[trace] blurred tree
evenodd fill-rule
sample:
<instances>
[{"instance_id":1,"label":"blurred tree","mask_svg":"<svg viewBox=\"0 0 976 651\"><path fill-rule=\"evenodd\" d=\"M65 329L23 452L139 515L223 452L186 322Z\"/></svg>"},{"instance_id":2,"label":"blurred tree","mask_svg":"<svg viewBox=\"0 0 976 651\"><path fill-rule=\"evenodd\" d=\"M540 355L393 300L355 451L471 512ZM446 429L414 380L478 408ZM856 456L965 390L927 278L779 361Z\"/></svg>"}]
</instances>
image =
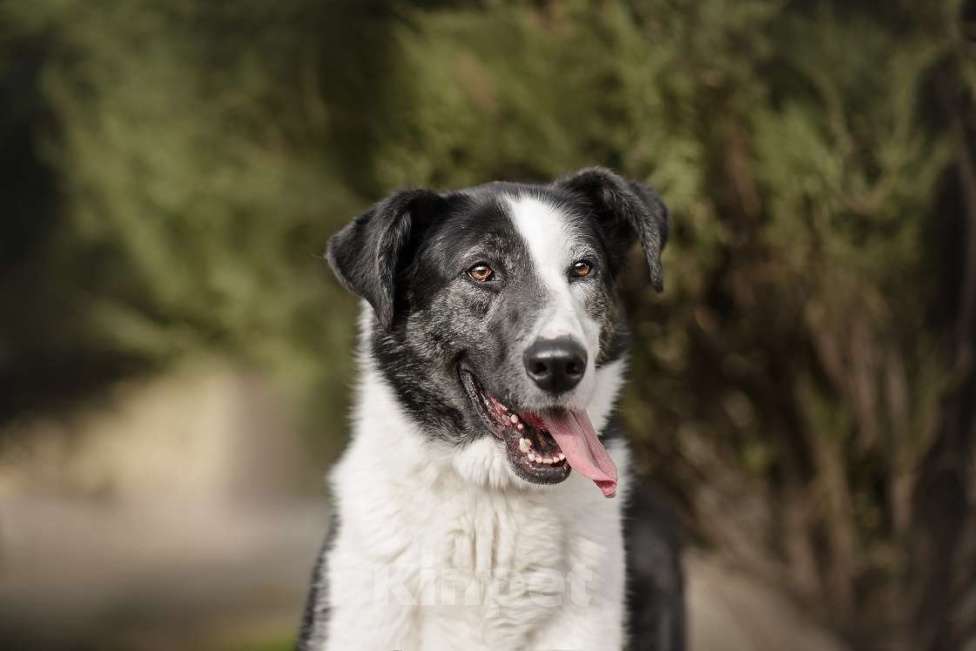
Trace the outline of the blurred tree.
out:
<instances>
[{"instance_id":1,"label":"blurred tree","mask_svg":"<svg viewBox=\"0 0 976 651\"><path fill-rule=\"evenodd\" d=\"M0 378L37 394L55 377L105 365L104 378L214 350L274 369L307 396L322 441L341 441L355 303L325 278L318 252L332 230L392 188L406 185L461 186L496 178L547 179L584 164L604 164L657 185L672 209L676 228L667 255L668 291L656 298L636 273L625 282L638 342L624 408L644 469L670 490L695 536L752 572L784 587L856 648L958 650L976 637L976 522L974 472L976 285L976 193L972 9L955 0L913 2L738 0L591 2L265 2L113 1L96 5L47 0L0 6L0 163L11 186L2 239ZM7 416L28 404L8 397L0 405Z\"/></svg>"}]
</instances>

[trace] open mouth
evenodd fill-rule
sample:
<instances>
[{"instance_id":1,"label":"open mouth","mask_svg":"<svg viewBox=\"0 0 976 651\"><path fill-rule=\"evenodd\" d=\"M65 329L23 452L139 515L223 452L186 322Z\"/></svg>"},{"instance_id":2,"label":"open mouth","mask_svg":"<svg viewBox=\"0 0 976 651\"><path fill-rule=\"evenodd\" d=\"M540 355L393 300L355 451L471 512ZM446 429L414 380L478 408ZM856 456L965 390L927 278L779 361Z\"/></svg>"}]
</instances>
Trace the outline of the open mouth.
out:
<instances>
[{"instance_id":1,"label":"open mouth","mask_svg":"<svg viewBox=\"0 0 976 651\"><path fill-rule=\"evenodd\" d=\"M561 408L549 408L537 411L516 408L507 404L486 390L471 371L462 369L460 373L462 384L493 435L504 443L508 458L516 474L526 481L544 484L552 484L564 481L574 468L594 481L606 497L613 497L616 491L617 477L616 467L600 441L585 412Z\"/></svg>"}]
</instances>

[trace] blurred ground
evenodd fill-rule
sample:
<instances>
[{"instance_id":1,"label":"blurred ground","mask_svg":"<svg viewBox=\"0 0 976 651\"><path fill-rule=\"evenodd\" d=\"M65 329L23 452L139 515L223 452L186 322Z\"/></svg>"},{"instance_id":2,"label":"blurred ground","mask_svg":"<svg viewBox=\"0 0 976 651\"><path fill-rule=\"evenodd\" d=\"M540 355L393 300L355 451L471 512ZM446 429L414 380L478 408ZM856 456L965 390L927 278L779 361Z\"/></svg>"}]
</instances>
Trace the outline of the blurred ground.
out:
<instances>
[{"instance_id":1,"label":"blurred ground","mask_svg":"<svg viewBox=\"0 0 976 651\"><path fill-rule=\"evenodd\" d=\"M201 509L188 504L111 507L90 503L47 498L10 498L0 501L0 521L4 522L2 573L0 577L0 640L6 640L6 648L43 649L223 649L258 648L276 641L286 642L297 626L303 594L316 548L324 527L323 502L281 504L250 508Z\"/></svg>"},{"instance_id":2,"label":"blurred ground","mask_svg":"<svg viewBox=\"0 0 976 651\"><path fill-rule=\"evenodd\" d=\"M293 434L279 417L283 407L259 380L232 370L207 368L120 390L115 400L71 423L22 423L45 432L21 439L31 444L7 446L0 458L0 647L7 649L45 649L154 651L175 648L205 651L287 649L299 618L311 565L327 523L325 498L301 492L285 471L294 462ZM690 634L694 651L832 651L840 648L776 592L726 568L716 557L695 553L687 557Z\"/></svg>"},{"instance_id":3,"label":"blurred ground","mask_svg":"<svg viewBox=\"0 0 976 651\"><path fill-rule=\"evenodd\" d=\"M289 408L268 384L252 374L214 364L184 370L164 378L118 387L112 399L64 420L47 418L21 424L0 456L0 648L61 649L216 649L265 648L271 642L288 643L298 620L300 604L315 551L324 529L326 502L302 482L297 435L284 416Z\"/></svg>"},{"instance_id":4,"label":"blurred ground","mask_svg":"<svg viewBox=\"0 0 976 651\"><path fill-rule=\"evenodd\" d=\"M808 615L794 607L781 592L727 566L717 556L688 553L685 560L690 640L692 651L839 651L845 647L810 620Z\"/></svg>"}]
</instances>

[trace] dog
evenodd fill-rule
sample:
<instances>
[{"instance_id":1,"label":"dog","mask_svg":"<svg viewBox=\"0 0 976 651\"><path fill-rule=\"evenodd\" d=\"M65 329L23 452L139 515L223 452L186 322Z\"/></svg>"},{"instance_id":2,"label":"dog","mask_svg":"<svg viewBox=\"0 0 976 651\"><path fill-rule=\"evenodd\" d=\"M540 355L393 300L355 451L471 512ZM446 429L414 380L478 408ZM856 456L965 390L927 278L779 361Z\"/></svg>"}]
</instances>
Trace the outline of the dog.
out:
<instances>
[{"instance_id":1,"label":"dog","mask_svg":"<svg viewBox=\"0 0 976 651\"><path fill-rule=\"evenodd\" d=\"M364 212L330 239L325 257L341 284L362 299L358 358L360 371L351 442L329 476L334 500L332 527L315 566L298 644L300 651L607 650L677 651L684 646L681 579L676 540L647 497L631 484L628 447L613 423L614 404L624 380L629 334L616 285L635 240L643 247L650 287L663 289L662 252L670 234L668 210L653 189L603 168L588 168L548 184L496 182L447 193L421 189L397 192Z\"/></svg>"}]
</instances>

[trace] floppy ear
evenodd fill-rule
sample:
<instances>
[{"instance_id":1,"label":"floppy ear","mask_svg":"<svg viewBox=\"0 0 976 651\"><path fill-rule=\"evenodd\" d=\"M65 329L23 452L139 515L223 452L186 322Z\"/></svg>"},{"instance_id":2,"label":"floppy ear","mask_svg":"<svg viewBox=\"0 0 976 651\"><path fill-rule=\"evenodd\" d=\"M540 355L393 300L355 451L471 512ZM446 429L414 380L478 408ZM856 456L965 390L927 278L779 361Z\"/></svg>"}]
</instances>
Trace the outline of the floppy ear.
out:
<instances>
[{"instance_id":1,"label":"floppy ear","mask_svg":"<svg viewBox=\"0 0 976 651\"><path fill-rule=\"evenodd\" d=\"M626 180L608 169L597 167L590 167L557 181L556 185L585 199L604 232L611 247L622 254L635 239L639 240L644 250L649 269L652 286L659 292L663 290L663 268L661 256L669 234L669 216L667 208L656 192L645 184Z\"/></svg>"},{"instance_id":2,"label":"floppy ear","mask_svg":"<svg viewBox=\"0 0 976 651\"><path fill-rule=\"evenodd\" d=\"M330 238L326 252L326 259L340 282L346 289L368 301L382 326L388 330L394 321L396 300L396 284L400 271L406 267L419 234L437 208L445 201L440 195L428 190L409 190L396 193L372 207Z\"/></svg>"}]
</instances>

